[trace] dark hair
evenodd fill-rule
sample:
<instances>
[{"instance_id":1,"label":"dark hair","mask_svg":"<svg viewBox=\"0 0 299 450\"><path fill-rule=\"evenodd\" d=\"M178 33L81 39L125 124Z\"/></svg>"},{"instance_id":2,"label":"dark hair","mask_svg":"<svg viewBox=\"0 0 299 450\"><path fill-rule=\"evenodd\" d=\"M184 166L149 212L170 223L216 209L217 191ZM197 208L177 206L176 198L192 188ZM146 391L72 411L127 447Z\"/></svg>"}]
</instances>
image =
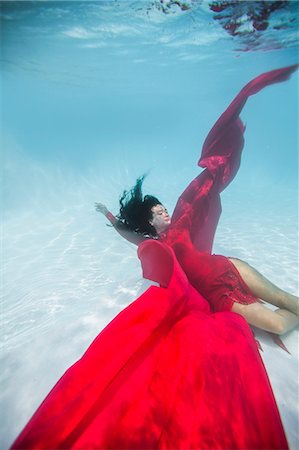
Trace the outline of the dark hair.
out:
<instances>
[{"instance_id":1,"label":"dark hair","mask_svg":"<svg viewBox=\"0 0 299 450\"><path fill-rule=\"evenodd\" d=\"M119 200L120 206L120 210L117 218L126 225L127 228L144 235L148 235L152 237L156 237L157 233L154 227L148 222L152 217L151 208L161 203L156 197L149 195L145 195L143 199L142 186L146 174L137 179L135 185L128 191L125 190Z\"/></svg>"}]
</instances>

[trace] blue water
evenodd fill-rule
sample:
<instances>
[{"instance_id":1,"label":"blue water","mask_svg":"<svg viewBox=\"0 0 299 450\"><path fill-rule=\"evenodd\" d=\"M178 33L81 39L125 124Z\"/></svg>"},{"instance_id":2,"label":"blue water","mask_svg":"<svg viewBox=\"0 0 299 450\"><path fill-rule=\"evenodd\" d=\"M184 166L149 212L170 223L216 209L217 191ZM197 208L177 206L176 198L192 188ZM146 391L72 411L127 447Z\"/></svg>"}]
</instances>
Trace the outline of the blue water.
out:
<instances>
[{"instance_id":1,"label":"blue water","mask_svg":"<svg viewBox=\"0 0 299 450\"><path fill-rule=\"evenodd\" d=\"M158 197L172 210L178 196L199 169L196 165L204 139L211 127L233 98L248 81L262 72L298 62L298 2L286 2L259 26L265 29L256 31L250 18L253 9L259 14L260 2L241 2L228 10L229 20L239 26L233 34L227 30L227 20L213 12L208 1L185 1L186 9L171 1L69 1L1 2L1 117L3 215L2 356L1 395L3 433L0 438L0 448L6 448L65 369L77 359L107 322L145 288L134 248L115 235L93 208L94 201L104 202L113 212L117 212L119 193L133 184L137 176L150 171L143 188ZM215 251L245 259L282 287L294 293L298 290L297 186L298 182L298 78L296 73L289 81L269 87L249 100L242 114L246 126L245 147L240 172L223 196L223 213L215 241ZM298 448L296 395L298 359L268 351L270 377L277 390L279 405L292 448ZM280 393L279 377L293 394L288 404ZM295 330L286 339L295 356L298 352L297 335ZM283 376L279 374L280 360L285 368Z\"/></svg>"}]
</instances>

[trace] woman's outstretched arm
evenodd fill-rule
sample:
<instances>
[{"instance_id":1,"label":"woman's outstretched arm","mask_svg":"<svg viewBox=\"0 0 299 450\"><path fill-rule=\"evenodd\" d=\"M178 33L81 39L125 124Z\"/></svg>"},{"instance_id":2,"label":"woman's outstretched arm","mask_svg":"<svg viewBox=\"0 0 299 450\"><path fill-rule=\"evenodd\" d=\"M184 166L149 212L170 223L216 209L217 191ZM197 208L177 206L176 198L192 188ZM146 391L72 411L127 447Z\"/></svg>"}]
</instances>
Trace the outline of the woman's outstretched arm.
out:
<instances>
[{"instance_id":1,"label":"woman's outstretched arm","mask_svg":"<svg viewBox=\"0 0 299 450\"><path fill-rule=\"evenodd\" d=\"M115 217L108 209L104 204L97 202L95 202L95 207L96 211L101 213L106 216L106 217L110 222L116 231L124 238L130 242L136 245L138 245L142 242L147 239L147 238L142 235L127 228L125 224L124 224Z\"/></svg>"}]
</instances>

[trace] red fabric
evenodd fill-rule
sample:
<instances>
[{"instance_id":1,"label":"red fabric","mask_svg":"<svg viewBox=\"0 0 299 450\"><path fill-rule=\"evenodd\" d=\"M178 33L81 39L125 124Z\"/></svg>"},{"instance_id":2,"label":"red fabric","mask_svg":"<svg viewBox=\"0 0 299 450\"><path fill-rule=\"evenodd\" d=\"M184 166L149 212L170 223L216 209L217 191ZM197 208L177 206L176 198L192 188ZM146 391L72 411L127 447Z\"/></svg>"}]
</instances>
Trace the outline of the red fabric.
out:
<instances>
[{"instance_id":1,"label":"red fabric","mask_svg":"<svg viewBox=\"0 0 299 450\"><path fill-rule=\"evenodd\" d=\"M143 268L144 276L158 282L163 287L152 287L125 309L100 333L80 360L69 369L52 390L14 443L12 449L212 449L284 449L288 447L269 381L250 329L242 317L229 311L211 315L208 302L197 291L207 289L206 296L214 289L214 299L222 292L232 301L237 291L233 283L224 291L216 287L229 282L226 258L210 254L215 231L221 210L219 193L233 178L239 166L244 127L238 116L248 97L269 84L287 79L296 66L262 74L244 88L217 122L207 137L199 164L206 169L189 186L179 199L169 232L160 239L173 248L152 239L141 243L138 250ZM114 221L114 217L107 215L109 220ZM121 234L126 230L118 229Z\"/></svg>"},{"instance_id":2,"label":"red fabric","mask_svg":"<svg viewBox=\"0 0 299 450\"><path fill-rule=\"evenodd\" d=\"M152 287L118 315L98 336L80 360L69 369L54 387L11 448L18 449L203 449L284 449L288 447L272 391L252 334L244 319L233 313L210 314L208 303L192 287L174 257L171 249L156 241L148 241L140 245L139 252L145 274L160 282L161 266L166 260L171 270L161 279L168 287Z\"/></svg>"},{"instance_id":3,"label":"red fabric","mask_svg":"<svg viewBox=\"0 0 299 450\"><path fill-rule=\"evenodd\" d=\"M243 133L245 128L240 119L239 115L248 98L270 84L285 81L297 69L298 65L288 67L268 72L257 77L244 87L217 121L209 133L204 143L200 160L198 164L206 169L193 180L179 198L173 214L171 225L166 234L161 236L161 240L173 248L177 258L192 285L209 301L213 311L230 310L234 302L249 304L258 301L243 281L238 271L226 257L218 255L211 255L214 237L221 212L220 192L230 183L236 174L240 165L241 154L244 143Z\"/></svg>"},{"instance_id":4,"label":"red fabric","mask_svg":"<svg viewBox=\"0 0 299 450\"><path fill-rule=\"evenodd\" d=\"M240 165L241 155L244 143L244 132L245 128L239 116L249 96L254 95L266 86L287 80L297 68L298 64L264 73L252 80L244 87L217 121L209 133L204 143L201 156L198 165L206 169L193 180L179 198L174 211L171 225L167 233L160 237L160 240L173 248L177 258L191 283L209 302L214 311L230 310L235 301L244 304L249 304L258 301L246 285L237 270L227 258L219 255L211 255L214 237L221 212L220 192L234 179ZM116 227L117 231L125 238L138 245L144 238L121 227ZM116 218L107 216L113 224Z\"/></svg>"},{"instance_id":5,"label":"red fabric","mask_svg":"<svg viewBox=\"0 0 299 450\"><path fill-rule=\"evenodd\" d=\"M244 87L217 121L209 133L204 143L201 156L198 165L206 169L192 181L180 197L175 208L172 219L172 228L176 227L176 222L184 220L184 216L188 216L188 220L185 220L185 225L188 229L192 242L199 251L211 253L215 231L221 212L220 193L232 180L236 174L240 164L241 153L244 145L244 139L243 135L245 128L239 116L249 96L254 95L266 86L287 80L298 67L298 64L267 72L255 78Z\"/></svg>"},{"instance_id":6,"label":"red fabric","mask_svg":"<svg viewBox=\"0 0 299 450\"><path fill-rule=\"evenodd\" d=\"M197 251L188 241L184 241L184 235L183 231L178 235L181 240L170 241L181 267L184 271L193 287L208 301L213 312L231 310L234 302L245 304L250 304L258 301L257 297L253 295L235 267L228 258L220 255L212 255ZM164 239L165 244L170 240ZM171 240L173 235L169 235Z\"/></svg>"}]
</instances>

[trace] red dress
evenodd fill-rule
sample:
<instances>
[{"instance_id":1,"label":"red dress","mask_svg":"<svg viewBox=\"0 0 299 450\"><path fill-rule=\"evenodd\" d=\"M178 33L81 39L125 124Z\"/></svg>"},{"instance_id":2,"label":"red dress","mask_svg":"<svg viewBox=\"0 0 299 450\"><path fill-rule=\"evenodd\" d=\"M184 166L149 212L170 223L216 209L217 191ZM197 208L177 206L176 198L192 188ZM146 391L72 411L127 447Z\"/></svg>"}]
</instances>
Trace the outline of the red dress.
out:
<instances>
[{"instance_id":1,"label":"red dress","mask_svg":"<svg viewBox=\"0 0 299 450\"><path fill-rule=\"evenodd\" d=\"M242 151L243 128L237 114L248 96L269 83L286 79L295 68L291 67L262 75L252 82L249 94L246 90L226 113L225 120L221 117L206 140L200 164L207 168L187 189L180 198L174 214L171 228L162 241L147 240L139 245L138 254L142 264L144 276L159 283L160 287L153 286L119 314L97 337L79 361L69 368L48 395L11 447L15 449L191 449L205 450L260 449L287 449L288 446L269 380L250 329L242 317L229 311L211 314L208 303L189 281L193 276L194 265L188 269L188 259L200 257L203 266L205 257L214 258L210 253L215 229L220 212L219 193L237 170L239 156L231 158L231 152ZM225 143L216 153L217 142ZM219 275L225 276L220 262Z\"/></svg>"},{"instance_id":2,"label":"red dress","mask_svg":"<svg viewBox=\"0 0 299 450\"><path fill-rule=\"evenodd\" d=\"M100 333L80 360L68 369L41 405L13 445L13 449L189 449L207 450L258 449L288 449L287 443L275 401L264 366L249 328L242 317L230 312L210 314L208 303L190 284L177 262L170 248L156 241L146 241L138 248L145 276L157 280L163 287L151 287L134 302L125 309Z\"/></svg>"},{"instance_id":3,"label":"red dress","mask_svg":"<svg viewBox=\"0 0 299 450\"><path fill-rule=\"evenodd\" d=\"M245 128L239 116L249 96L253 95L268 85L284 81L297 69L297 65L287 67L267 72L255 78L244 87L217 121L209 133L204 143L201 156L198 165L206 169L193 180L179 198L174 211L169 229L159 239L173 249L177 258L189 281L208 301L213 311L231 310L234 302L245 304L253 303L258 301L243 280L235 267L228 258L220 255L211 254L214 236L221 212L220 192L232 181L240 166L241 154L244 144L244 132ZM126 238L137 244L141 241L139 237L120 228L117 230ZM113 223L116 219L109 212L108 217Z\"/></svg>"},{"instance_id":4,"label":"red dress","mask_svg":"<svg viewBox=\"0 0 299 450\"><path fill-rule=\"evenodd\" d=\"M181 266L185 272L190 282L209 302L213 311L231 310L234 302L246 304L258 301L240 276L238 271L228 258L218 255L211 255L214 236L221 212L220 192L229 184L236 174L240 165L241 154L244 144L243 134L245 129L239 115L249 96L253 95L263 88L268 85L286 80L298 66L295 65L265 73L254 79L245 86L214 125L204 143L201 156L198 165L206 169L200 175L193 180L180 197L174 211L170 228L162 238L163 241L172 247Z\"/></svg>"}]
</instances>

